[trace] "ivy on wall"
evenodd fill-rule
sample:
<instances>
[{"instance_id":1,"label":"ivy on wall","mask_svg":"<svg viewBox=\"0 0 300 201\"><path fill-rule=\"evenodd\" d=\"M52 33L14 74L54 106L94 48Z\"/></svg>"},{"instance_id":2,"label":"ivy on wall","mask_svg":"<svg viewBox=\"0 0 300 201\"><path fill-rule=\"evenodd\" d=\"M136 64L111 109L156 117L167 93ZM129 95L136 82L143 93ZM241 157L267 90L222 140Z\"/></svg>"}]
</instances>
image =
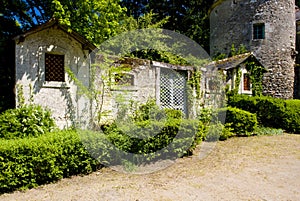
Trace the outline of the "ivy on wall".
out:
<instances>
[{"instance_id":1,"label":"ivy on wall","mask_svg":"<svg viewBox=\"0 0 300 201\"><path fill-rule=\"evenodd\" d=\"M252 84L252 95L255 96L261 96L262 94L263 87L262 84L263 75L266 71L264 67L262 66L257 64L257 62L253 61L247 61L246 64L246 70L249 72L250 80Z\"/></svg>"}]
</instances>

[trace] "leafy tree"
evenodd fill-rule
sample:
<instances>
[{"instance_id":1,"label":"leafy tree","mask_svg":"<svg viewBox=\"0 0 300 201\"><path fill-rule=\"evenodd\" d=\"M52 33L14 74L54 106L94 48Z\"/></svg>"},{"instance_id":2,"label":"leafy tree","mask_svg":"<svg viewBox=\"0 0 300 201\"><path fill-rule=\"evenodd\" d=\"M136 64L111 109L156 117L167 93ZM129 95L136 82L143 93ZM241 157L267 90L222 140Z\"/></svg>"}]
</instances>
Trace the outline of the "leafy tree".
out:
<instances>
[{"instance_id":1,"label":"leafy tree","mask_svg":"<svg viewBox=\"0 0 300 201\"><path fill-rule=\"evenodd\" d=\"M138 2L130 0L124 0L120 3L127 8L127 13L133 15L136 19L142 15L148 12L152 11L158 14L154 20L160 20L168 16L170 20L165 24L164 24L163 28L175 31L185 35L199 43L204 49L209 50L209 20L208 11L210 7L213 3L213 0L203 1L205 0L194 0L190 1L186 0L181 1L169 0L143 0Z\"/></svg>"},{"instance_id":2,"label":"leafy tree","mask_svg":"<svg viewBox=\"0 0 300 201\"><path fill-rule=\"evenodd\" d=\"M53 0L54 6L54 12L53 16L61 21L62 24L69 26L72 30L76 31L84 36L89 40L95 43L95 44L99 44L104 41L110 37L115 35L120 32L123 24L126 23L127 17L125 12L126 8L121 7L118 0L108 0L110 1L102 0Z\"/></svg>"}]
</instances>

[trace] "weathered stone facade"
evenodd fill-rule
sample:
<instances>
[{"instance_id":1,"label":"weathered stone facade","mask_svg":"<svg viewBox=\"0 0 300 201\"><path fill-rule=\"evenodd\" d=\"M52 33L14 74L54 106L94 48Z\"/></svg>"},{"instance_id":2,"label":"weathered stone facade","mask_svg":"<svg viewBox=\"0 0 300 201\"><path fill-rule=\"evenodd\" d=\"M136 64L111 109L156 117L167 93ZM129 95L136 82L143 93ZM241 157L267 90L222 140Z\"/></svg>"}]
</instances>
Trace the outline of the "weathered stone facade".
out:
<instances>
[{"instance_id":1,"label":"weathered stone facade","mask_svg":"<svg viewBox=\"0 0 300 201\"><path fill-rule=\"evenodd\" d=\"M90 101L82 95L78 94L78 88L67 73L67 67L85 86L89 86L89 71L90 67L89 52L94 47L89 43L90 48L84 48L85 40L78 35L70 34L56 23L52 21L15 38L16 43L15 52L15 58L16 94L21 94L18 86L22 86L25 100L28 104L31 94L33 95L33 103L43 106L50 109L57 124L60 128L72 126L81 118L79 117L90 112ZM63 72L64 81L47 81L45 78L45 57L46 53L64 56ZM16 95L16 105L18 106L20 101Z\"/></svg>"},{"instance_id":2,"label":"weathered stone facade","mask_svg":"<svg viewBox=\"0 0 300 201\"><path fill-rule=\"evenodd\" d=\"M164 108L171 108L180 110L189 116L195 113L192 107L194 103L188 102L187 97L187 81L193 69L192 67L174 65L146 60L125 58L121 60L114 59L106 64L101 56L101 52L95 53L96 48L82 37L74 32L69 32L54 21L50 22L40 26L15 38L15 60L16 94L21 93L19 86L22 86L25 100L28 103L33 95L33 103L50 109L57 125L61 128L80 125L78 126L83 127L90 126L94 123L104 124L114 119L122 107L124 106L129 108L132 102L139 103L144 103L150 99L155 99L158 105ZM20 101L16 95L16 105L20 105ZM111 67L116 67L119 69L115 73ZM84 90L93 91L92 95ZM99 114L101 114L101 121L98 120ZM122 70L124 66L128 70Z\"/></svg>"},{"instance_id":3,"label":"weathered stone facade","mask_svg":"<svg viewBox=\"0 0 300 201\"><path fill-rule=\"evenodd\" d=\"M106 69L103 73L103 68L100 67L96 72L96 79L95 83L99 92L103 96L99 97L99 102L102 103L100 112L104 114L101 119L100 124L105 124L115 119L123 106L130 110L131 104L141 104L145 103L149 100L155 100L157 105L161 106L163 108L169 108L181 110L186 115L190 117L194 115L196 109L191 106L195 103L187 101L187 81L191 73L194 69L189 66L181 66L147 60L139 59L125 58L114 63L113 66L118 68L117 72L110 72ZM101 60L99 63L96 58L96 63L101 66ZM127 70L122 71L122 67ZM125 81L120 81L124 78ZM105 84L104 88L101 87Z\"/></svg>"},{"instance_id":4,"label":"weathered stone facade","mask_svg":"<svg viewBox=\"0 0 300 201\"><path fill-rule=\"evenodd\" d=\"M255 55L258 60L268 71L264 74L263 85L263 94L286 99L293 98L294 84L295 46L296 29L295 22L295 0L220 0L215 3L210 15L211 37L210 47L212 56L218 53L229 53L232 43L237 47L242 44ZM255 32L263 31L258 38L254 38ZM254 30L256 25L261 26L261 30Z\"/></svg>"}]
</instances>

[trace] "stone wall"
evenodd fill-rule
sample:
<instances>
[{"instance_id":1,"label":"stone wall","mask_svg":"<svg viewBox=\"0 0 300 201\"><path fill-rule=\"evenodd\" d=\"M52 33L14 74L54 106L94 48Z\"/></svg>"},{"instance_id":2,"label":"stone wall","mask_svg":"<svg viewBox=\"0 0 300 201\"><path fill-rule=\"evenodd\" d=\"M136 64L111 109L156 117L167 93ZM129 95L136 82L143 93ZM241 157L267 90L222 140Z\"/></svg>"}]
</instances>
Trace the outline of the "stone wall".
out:
<instances>
[{"instance_id":1,"label":"stone wall","mask_svg":"<svg viewBox=\"0 0 300 201\"><path fill-rule=\"evenodd\" d=\"M247 49L253 53L259 61L268 71L264 76L263 83L263 94L286 99L293 98L294 80L294 67L295 45L296 30L295 21L295 4L294 0L226 0L213 9L210 16L211 36L211 56L216 55L218 53L229 53L232 43L237 47L241 44L245 45ZM265 39L253 39L253 24L264 23L265 27Z\"/></svg>"},{"instance_id":2,"label":"stone wall","mask_svg":"<svg viewBox=\"0 0 300 201\"><path fill-rule=\"evenodd\" d=\"M99 94L98 103L103 102L101 106L95 106L95 110L99 109L101 107L101 112L103 115L101 119L100 124L105 124L110 122L116 118L118 113L124 106L128 111L131 103L139 105L145 103L149 100L155 100L158 105L161 105L160 100L161 91L160 87L161 85L160 81L161 72L162 68L169 69L175 73L178 71L175 70L185 71L187 76L186 79L188 79L188 75L193 69L189 67L180 66L147 60L127 58L120 61L120 63L116 62L113 67L119 67L118 72L122 72L122 68L126 67L125 74L131 75L132 82L119 85L116 81L113 73L108 74L108 69L104 70L106 68L100 66L106 66L100 63L103 61L98 61L96 66L100 67L96 72L96 81L95 81ZM105 87L102 88L104 82ZM192 112L190 108L190 116ZM104 79L100 78L103 77Z\"/></svg>"}]
</instances>

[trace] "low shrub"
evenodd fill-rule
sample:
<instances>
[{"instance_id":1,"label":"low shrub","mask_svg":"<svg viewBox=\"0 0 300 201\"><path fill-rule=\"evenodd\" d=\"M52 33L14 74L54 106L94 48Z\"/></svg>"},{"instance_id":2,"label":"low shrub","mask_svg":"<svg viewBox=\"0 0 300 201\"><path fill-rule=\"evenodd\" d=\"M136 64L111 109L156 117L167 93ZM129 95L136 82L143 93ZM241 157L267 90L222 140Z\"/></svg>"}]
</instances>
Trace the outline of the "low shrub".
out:
<instances>
[{"instance_id":1,"label":"low shrub","mask_svg":"<svg viewBox=\"0 0 300 201\"><path fill-rule=\"evenodd\" d=\"M77 174L83 174L88 173L96 169L99 165L97 161L91 158L89 153L85 149L80 140L79 136L73 131L62 131L60 132L50 133L34 138L30 138L6 140L2 139L0 141L0 162L1 166L0 177L0 193L8 192L18 189L24 189L34 187L38 185L52 182L62 178Z\"/></svg>"},{"instance_id":2,"label":"low shrub","mask_svg":"<svg viewBox=\"0 0 300 201\"><path fill-rule=\"evenodd\" d=\"M211 141L226 140L231 137L235 136L236 135L232 132L233 130L230 126L230 124L223 124L220 122L215 122L209 126L208 130L205 135L204 139L207 141Z\"/></svg>"},{"instance_id":3,"label":"low shrub","mask_svg":"<svg viewBox=\"0 0 300 201\"><path fill-rule=\"evenodd\" d=\"M55 128L55 124L53 119L52 119L50 111L44 109L40 106L34 105L26 105L22 107L15 109L11 109L7 110L0 115L0 138L10 139L17 138L23 138L29 136L37 136L51 131Z\"/></svg>"},{"instance_id":4,"label":"low shrub","mask_svg":"<svg viewBox=\"0 0 300 201\"><path fill-rule=\"evenodd\" d=\"M285 104L284 100L276 98L261 96L263 97L255 97L244 95L235 95L228 98L228 105L232 107L236 107L256 114L259 124L260 124L266 127L270 127L279 128L282 124L282 120L284 116L285 110Z\"/></svg>"},{"instance_id":5,"label":"low shrub","mask_svg":"<svg viewBox=\"0 0 300 201\"><path fill-rule=\"evenodd\" d=\"M202 141L205 131L205 127L197 120L178 119L172 118L165 121L156 121L150 120L139 122L135 124L119 125L114 124L105 128L104 132L110 142L117 148L125 153L131 153L136 154L133 160L137 166L148 161L156 161L162 159L173 159L187 154L191 154L196 145ZM142 155L140 157L136 155Z\"/></svg>"},{"instance_id":6,"label":"low shrub","mask_svg":"<svg viewBox=\"0 0 300 201\"><path fill-rule=\"evenodd\" d=\"M265 127L281 128L282 126L284 116L285 112L285 104L284 100L276 98L266 97L259 97L261 98L257 98L256 111L257 116L261 125Z\"/></svg>"},{"instance_id":7,"label":"low shrub","mask_svg":"<svg viewBox=\"0 0 300 201\"><path fill-rule=\"evenodd\" d=\"M252 133L255 129L257 127L258 123L256 116L256 115L244 110L236 108L230 107L219 109L218 116L226 116L225 120L225 124L230 125L229 127L232 128L232 132L234 132L237 136L252 135Z\"/></svg>"},{"instance_id":8,"label":"low shrub","mask_svg":"<svg viewBox=\"0 0 300 201\"><path fill-rule=\"evenodd\" d=\"M266 127L257 127L254 132L254 134L259 136L262 135L279 135L283 134L283 130L281 129L272 128Z\"/></svg>"},{"instance_id":9,"label":"low shrub","mask_svg":"<svg viewBox=\"0 0 300 201\"><path fill-rule=\"evenodd\" d=\"M300 100L287 100L285 101L286 105L286 109L284 115L284 120L281 124L283 123L283 127L287 132L296 133L300 134Z\"/></svg>"}]
</instances>

